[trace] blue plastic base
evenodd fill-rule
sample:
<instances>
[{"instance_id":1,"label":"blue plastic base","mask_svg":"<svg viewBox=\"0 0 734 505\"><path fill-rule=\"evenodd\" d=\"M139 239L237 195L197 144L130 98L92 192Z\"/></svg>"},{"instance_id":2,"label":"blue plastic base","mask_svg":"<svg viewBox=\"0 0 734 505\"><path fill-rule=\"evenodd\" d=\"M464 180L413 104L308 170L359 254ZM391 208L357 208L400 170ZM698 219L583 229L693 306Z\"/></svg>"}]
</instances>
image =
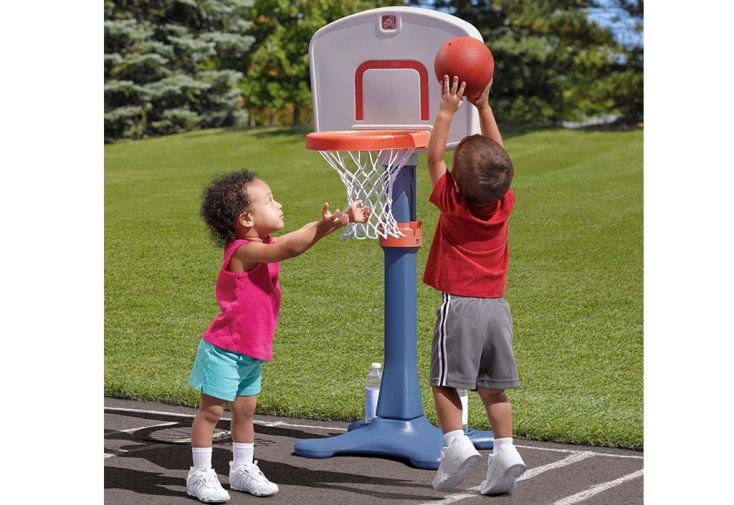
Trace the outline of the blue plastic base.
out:
<instances>
[{"instance_id":1,"label":"blue plastic base","mask_svg":"<svg viewBox=\"0 0 734 505\"><path fill-rule=\"evenodd\" d=\"M347 433L327 438L301 440L295 446L295 455L313 458L327 458L339 454L366 454L388 456L406 459L416 468L437 470L440 460L440 452L444 442L441 430L430 423L423 415L422 416L408 421L380 418L376 418L370 424L359 421L349 424ZM493 448L493 432L468 429L467 434L477 449L484 450Z\"/></svg>"},{"instance_id":2,"label":"blue plastic base","mask_svg":"<svg viewBox=\"0 0 734 505\"><path fill-rule=\"evenodd\" d=\"M472 442L476 449L481 450L488 450L493 449L493 443L494 437L492 431L487 431L473 430L470 427L466 433Z\"/></svg>"},{"instance_id":3,"label":"blue plastic base","mask_svg":"<svg viewBox=\"0 0 734 505\"><path fill-rule=\"evenodd\" d=\"M302 440L295 444L295 455L313 458L326 458L339 454L364 454L388 456L406 459L415 467L423 469L438 469L441 449L444 443L440 430L432 425L425 417L421 416L410 420L400 420L377 418L370 423L354 423L350 426L361 424L365 425L341 435L326 438Z\"/></svg>"}]
</instances>

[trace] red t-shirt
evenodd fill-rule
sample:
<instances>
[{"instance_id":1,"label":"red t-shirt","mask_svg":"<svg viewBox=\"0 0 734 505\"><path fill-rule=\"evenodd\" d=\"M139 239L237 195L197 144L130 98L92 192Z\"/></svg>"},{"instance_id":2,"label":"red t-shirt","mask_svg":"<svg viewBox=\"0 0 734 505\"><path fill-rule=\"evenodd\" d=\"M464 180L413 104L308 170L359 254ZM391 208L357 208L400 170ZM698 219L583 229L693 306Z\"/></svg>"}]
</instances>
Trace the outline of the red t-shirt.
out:
<instances>
[{"instance_id":1,"label":"red t-shirt","mask_svg":"<svg viewBox=\"0 0 734 505\"><path fill-rule=\"evenodd\" d=\"M509 257L508 234L508 221L516 199L511 189L500 199L488 206L472 212L463 197L456 189L452 175L447 171L436 184L429 200L438 207L441 211L429 254L423 279L425 283L445 293L478 298L496 298L504 295Z\"/></svg>"}]
</instances>

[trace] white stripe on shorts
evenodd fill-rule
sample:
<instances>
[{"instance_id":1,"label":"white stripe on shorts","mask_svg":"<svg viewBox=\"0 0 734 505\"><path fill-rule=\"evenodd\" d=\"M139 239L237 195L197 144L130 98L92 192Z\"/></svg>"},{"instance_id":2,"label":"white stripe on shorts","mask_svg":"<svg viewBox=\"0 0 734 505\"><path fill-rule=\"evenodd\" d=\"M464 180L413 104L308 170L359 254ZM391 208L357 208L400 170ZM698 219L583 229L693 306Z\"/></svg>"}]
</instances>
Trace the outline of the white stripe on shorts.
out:
<instances>
[{"instance_id":1,"label":"white stripe on shorts","mask_svg":"<svg viewBox=\"0 0 734 505\"><path fill-rule=\"evenodd\" d=\"M438 353L439 369L439 386L446 386L447 376L446 378L447 370L446 343L446 323L451 300L450 295L445 293L442 294L444 299L441 310L439 325Z\"/></svg>"}]
</instances>

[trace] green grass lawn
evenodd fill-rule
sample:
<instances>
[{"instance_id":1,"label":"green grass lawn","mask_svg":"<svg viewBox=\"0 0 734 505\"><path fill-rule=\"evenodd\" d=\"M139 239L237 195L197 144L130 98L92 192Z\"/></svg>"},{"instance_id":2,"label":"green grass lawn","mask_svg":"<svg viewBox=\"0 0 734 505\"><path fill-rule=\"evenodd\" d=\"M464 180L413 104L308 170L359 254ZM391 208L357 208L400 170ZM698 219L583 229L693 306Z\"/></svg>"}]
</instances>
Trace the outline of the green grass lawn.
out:
<instances>
[{"instance_id":1,"label":"green grass lawn","mask_svg":"<svg viewBox=\"0 0 734 505\"><path fill-rule=\"evenodd\" d=\"M517 170L512 184L518 200L511 221L511 257L507 296L513 310L516 356L523 387L511 391L516 437L607 446L643 448L643 242L642 131L600 132L549 130L508 136L505 143ZM304 131L266 129L246 131L210 130L105 146L105 395L196 406L199 394L186 384L200 335L218 311L213 293L222 252L212 245L198 213L202 189L214 175L245 167L253 170L270 185L286 213L286 232L319 218L322 202L342 207L346 196L338 177L317 153L303 149ZM383 361L383 252L375 241L340 241L334 233L302 256L283 263L281 271L283 302L272 362L266 365L258 409L260 413L353 421L363 414L363 381L372 361ZM428 201L429 185L423 156L418 171L418 216L423 222L425 242L418 255L418 366L426 415L436 423L428 381L430 339L440 295L420 282L438 213ZM476 428L488 428L479 396L470 393L470 423Z\"/></svg>"}]
</instances>

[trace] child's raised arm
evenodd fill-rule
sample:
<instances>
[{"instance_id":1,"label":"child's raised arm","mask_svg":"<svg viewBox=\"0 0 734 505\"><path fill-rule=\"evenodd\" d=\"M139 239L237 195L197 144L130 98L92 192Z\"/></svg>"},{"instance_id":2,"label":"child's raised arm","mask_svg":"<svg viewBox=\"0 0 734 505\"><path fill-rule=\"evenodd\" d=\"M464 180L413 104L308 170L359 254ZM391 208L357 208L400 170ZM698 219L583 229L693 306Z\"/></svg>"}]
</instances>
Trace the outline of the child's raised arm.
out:
<instances>
[{"instance_id":1,"label":"child's raised arm","mask_svg":"<svg viewBox=\"0 0 734 505\"><path fill-rule=\"evenodd\" d=\"M487 137L504 147L501 135L498 126L494 117L493 112L488 100L489 93L493 82L491 79L488 85L477 99L468 99L477 109L479 114L481 131L483 136Z\"/></svg>"},{"instance_id":2,"label":"child's raised arm","mask_svg":"<svg viewBox=\"0 0 734 505\"><path fill-rule=\"evenodd\" d=\"M244 271L259 263L279 262L302 254L322 238L350 222L366 222L370 215L370 209L363 206L361 200L351 204L345 213L337 209L333 214L329 210L329 204L325 202L323 206L321 220L308 223L301 228L277 238L273 244L267 244L260 242L252 241L236 250L235 257L242 263Z\"/></svg>"},{"instance_id":3,"label":"child's raised arm","mask_svg":"<svg viewBox=\"0 0 734 505\"><path fill-rule=\"evenodd\" d=\"M467 84L463 81L459 87L458 77L454 76L452 84L450 84L448 75L445 75L443 80L441 102L435 121L427 149L427 160L429 176L433 188L447 170L444 158L449 129L454 114L463 103L463 93Z\"/></svg>"}]
</instances>

